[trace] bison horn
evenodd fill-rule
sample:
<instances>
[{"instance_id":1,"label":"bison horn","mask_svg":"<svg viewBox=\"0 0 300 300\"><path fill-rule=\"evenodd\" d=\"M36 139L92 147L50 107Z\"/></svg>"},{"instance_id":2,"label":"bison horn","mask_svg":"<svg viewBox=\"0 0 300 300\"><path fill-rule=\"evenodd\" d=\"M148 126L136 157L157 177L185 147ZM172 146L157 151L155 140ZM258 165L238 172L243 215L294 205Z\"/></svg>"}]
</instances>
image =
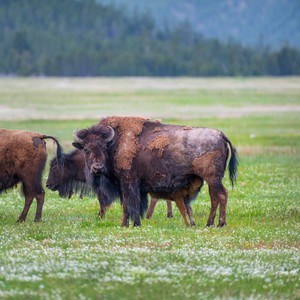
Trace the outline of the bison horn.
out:
<instances>
[{"instance_id":1,"label":"bison horn","mask_svg":"<svg viewBox=\"0 0 300 300\"><path fill-rule=\"evenodd\" d=\"M106 142L110 142L114 137L115 133L113 128L110 126L108 126L109 131L108 135L106 139Z\"/></svg>"},{"instance_id":2,"label":"bison horn","mask_svg":"<svg viewBox=\"0 0 300 300\"><path fill-rule=\"evenodd\" d=\"M74 142L78 143L83 144L83 140L79 138L77 134L78 130L77 128L76 131L75 129L73 134Z\"/></svg>"}]
</instances>

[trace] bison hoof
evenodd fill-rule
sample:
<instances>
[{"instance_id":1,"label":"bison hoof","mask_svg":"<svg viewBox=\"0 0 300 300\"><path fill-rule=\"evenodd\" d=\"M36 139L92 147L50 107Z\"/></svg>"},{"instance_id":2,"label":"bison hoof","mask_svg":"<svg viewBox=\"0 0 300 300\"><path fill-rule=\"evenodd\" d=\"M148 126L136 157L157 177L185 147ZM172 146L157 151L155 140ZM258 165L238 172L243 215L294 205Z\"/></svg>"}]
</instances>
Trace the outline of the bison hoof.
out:
<instances>
[{"instance_id":1,"label":"bison hoof","mask_svg":"<svg viewBox=\"0 0 300 300\"><path fill-rule=\"evenodd\" d=\"M220 224L219 223L218 228L221 228L227 225L225 224Z\"/></svg>"},{"instance_id":2,"label":"bison hoof","mask_svg":"<svg viewBox=\"0 0 300 300\"><path fill-rule=\"evenodd\" d=\"M173 214L172 213L168 213L167 216L167 218L173 218Z\"/></svg>"},{"instance_id":3,"label":"bison hoof","mask_svg":"<svg viewBox=\"0 0 300 300\"><path fill-rule=\"evenodd\" d=\"M214 227L216 225L212 224L206 224L205 228Z\"/></svg>"}]
</instances>

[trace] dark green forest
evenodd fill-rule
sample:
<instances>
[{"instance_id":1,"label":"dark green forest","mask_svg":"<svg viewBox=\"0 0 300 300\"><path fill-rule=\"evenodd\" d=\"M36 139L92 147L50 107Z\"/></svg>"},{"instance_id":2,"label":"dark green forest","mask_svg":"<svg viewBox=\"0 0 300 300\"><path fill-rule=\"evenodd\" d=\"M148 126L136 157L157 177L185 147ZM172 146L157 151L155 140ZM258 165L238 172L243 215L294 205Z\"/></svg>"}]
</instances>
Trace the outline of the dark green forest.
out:
<instances>
[{"instance_id":1,"label":"dark green forest","mask_svg":"<svg viewBox=\"0 0 300 300\"><path fill-rule=\"evenodd\" d=\"M110 5L104 5L93 0L0 0L0 75L17 75L28 76L32 75L53 76L245 76L268 75L275 76L300 75L300 50L286 45L277 50L273 50L263 45L248 47L243 46L234 41L221 42L216 39L207 38L194 31L188 21L171 28L166 25L163 29L156 26L154 18L146 13L135 13L128 15L120 8Z\"/></svg>"}]
</instances>

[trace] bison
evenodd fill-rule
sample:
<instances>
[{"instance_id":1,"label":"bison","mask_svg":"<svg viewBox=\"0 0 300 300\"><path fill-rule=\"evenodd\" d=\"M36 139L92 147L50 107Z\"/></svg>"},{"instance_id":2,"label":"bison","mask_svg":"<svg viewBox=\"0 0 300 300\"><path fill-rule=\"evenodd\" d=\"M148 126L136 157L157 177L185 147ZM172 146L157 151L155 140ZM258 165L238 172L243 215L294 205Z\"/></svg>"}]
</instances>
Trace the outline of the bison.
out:
<instances>
[{"instance_id":1,"label":"bison","mask_svg":"<svg viewBox=\"0 0 300 300\"><path fill-rule=\"evenodd\" d=\"M46 187L53 191L58 191L61 197L66 197L70 198L74 192L80 192L81 195L90 194L91 191L87 184L86 179L86 173L85 160L83 154L80 150L76 149L68 153L64 153L61 158L63 165L57 161L57 157L53 158L50 163L50 168L48 178L46 183ZM106 196L98 189L97 191L97 195L100 207L98 214L102 219L105 215L107 206L111 205L110 204ZM151 197L151 202L150 207L147 213L147 218L151 219L156 203L157 205L157 199ZM167 204L168 209L167 216L172 218L172 206L169 200Z\"/></svg>"},{"instance_id":2,"label":"bison","mask_svg":"<svg viewBox=\"0 0 300 300\"><path fill-rule=\"evenodd\" d=\"M122 226L128 226L131 217L134 226L141 226L140 219L147 208L147 193L155 195L161 198L171 199L176 198L178 203L183 202L187 211L193 195L198 194L204 180L208 185L211 202L211 209L206 226L213 226L217 209L220 204L219 224L220 228L226 224L226 210L228 194L222 183L230 151L229 170L229 178L233 187L237 176L238 159L236 150L229 139L219 130L210 128L169 125L151 121L140 117L116 117L112 116L104 119L92 127L75 132L73 146L83 151L88 172L94 186L99 188L109 197L114 193L119 194L123 202L123 215Z\"/></svg>"},{"instance_id":3,"label":"bison","mask_svg":"<svg viewBox=\"0 0 300 300\"><path fill-rule=\"evenodd\" d=\"M66 197L70 198L74 192L78 192L82 195L90 194L92 192L86 182L85 167L85 161L82 152L76 149L76 150L69 153L64 153L61 158L62 164L58 161L57 157L53 158L50 163L50 168L48 178L45 186L53 191L58 191L61 197ZM110 206L107 197L98 189L97 196L100 207L98 214L101 218L105 216L107 206Z\"/></svg>"},{"instance_id":4,"label":"bison","mask_svg":"<svg viewBox=\"0 0 300 300\"><path fill-rule=\"evenodd\" d=\"M27 214L34 198L36 198L37 204L36 213L34 221L36 222L41 220L45 193L42 184L42 175L47 159L47 155L45 139L51 139L57 144L57 157L60 162L63 151L61 146L56 138L39 133L20 130L14 130L0 129L0 192L4 191L15 186L20 182L22 183L22 188L25 199L25 205L23 210L17 221L21 222L25 221Z\"/></svg>"}]
</instances>

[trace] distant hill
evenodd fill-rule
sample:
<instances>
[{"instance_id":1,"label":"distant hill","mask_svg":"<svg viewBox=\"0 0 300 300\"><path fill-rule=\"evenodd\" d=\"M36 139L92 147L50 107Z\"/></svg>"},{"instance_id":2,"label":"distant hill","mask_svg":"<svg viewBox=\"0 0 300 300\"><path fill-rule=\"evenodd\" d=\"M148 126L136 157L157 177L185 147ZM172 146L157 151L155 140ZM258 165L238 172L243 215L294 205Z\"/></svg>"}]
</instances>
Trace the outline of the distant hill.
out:
<instances>
[{"instance_id":1,"label":"distant hill","mask_svg":"<svg viewBox=\"0 0 300 300\"><path fill-rule=\"evenodd\" d=\"M300 0L185 0L96 0L101 3L112 4L124 7L130 14L135 11L144 12L149 12L160 26L163 27L167 24L173 26L186 20L190 22L192 26L197 32L201 33L206 37L217 38L225 42L231 39L248 46L266 45L275 49L287 45L300 48Z\"/></svg>"},{"instance_id":2,"label":"distant hill","mask_svg":"<svg viewBox=\"0 0 300 300\"><path fill-rule=\"evenodd\" d=\"M246 47L237 42L230 40L224 43L215 38L206 37L194 30L190 23L184 22L177 26L162 26L161 20L159 31L153 17L143 12L128 8L128 11L110 4L86 0L14 0L0 1L0 75L11 75L76 76L251 76L266 75L273 76L300 75L300 49L284 46L277 49L273 49L259 45L259 47ZM173 5L170 10L177 18L182 20L186 9L190 9L190 16L196 15L193 6L187 7L187 0L185 5L178 0L172 0L180 6ZM159 5L166 5L167 1L160 0ZM161 13L165 11L162 6L156 10ZM211 10L209 16L215 16L215 12ZM182 5L182 11L182 15L178 14ZM141 7L145 12L147 6ZM140 5L145 2L139 0ZM236 30L242 27L237 25Z\"/></svg>"}]
</instances>

